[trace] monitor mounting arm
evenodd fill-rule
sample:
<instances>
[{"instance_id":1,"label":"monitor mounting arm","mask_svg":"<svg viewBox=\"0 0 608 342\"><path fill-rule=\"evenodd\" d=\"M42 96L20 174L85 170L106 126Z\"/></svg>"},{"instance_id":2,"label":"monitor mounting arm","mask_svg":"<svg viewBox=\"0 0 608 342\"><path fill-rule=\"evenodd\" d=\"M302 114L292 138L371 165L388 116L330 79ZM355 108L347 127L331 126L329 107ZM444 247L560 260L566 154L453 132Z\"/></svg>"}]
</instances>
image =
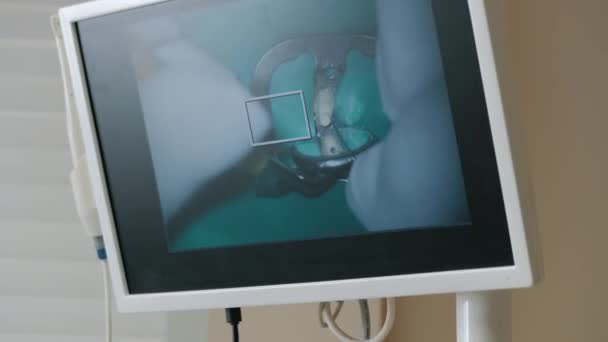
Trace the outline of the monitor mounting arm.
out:
<instances>
[{"instance_id":1,"label":"monitor mounting arm","mask_svg":"<svg viewBox=\"0 0 608 342\"><path fill-rule=\"evenodd\" d=\"M509 290L502 291L489 291L479 292L457 293L456 298L457 334L457 342L512 342L511 323L511 295Z\"/></svg>"}]
</instances>

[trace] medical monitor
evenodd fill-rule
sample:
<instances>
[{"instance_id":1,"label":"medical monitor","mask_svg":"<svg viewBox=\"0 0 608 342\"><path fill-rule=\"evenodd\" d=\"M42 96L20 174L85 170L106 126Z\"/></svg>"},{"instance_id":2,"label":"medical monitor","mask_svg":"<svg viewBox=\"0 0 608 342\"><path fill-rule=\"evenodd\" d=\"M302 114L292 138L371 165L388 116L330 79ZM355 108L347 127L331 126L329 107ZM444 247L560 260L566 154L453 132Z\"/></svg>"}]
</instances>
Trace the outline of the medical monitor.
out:
<instances>
[{"instance_id":1,"label":"medical monitor","mask_svg":"<svg viewBox=\"0 0 608 342\"><path fill-rule=\"evenodd\" d=\"M127 311L187 309L275 304L531 286L533 280L520 203L482 0L469 0L108 0L67 7L59 12L82 134L100 222L108 251L114 290L120 308Z\"/></svg>"}]
</instances>

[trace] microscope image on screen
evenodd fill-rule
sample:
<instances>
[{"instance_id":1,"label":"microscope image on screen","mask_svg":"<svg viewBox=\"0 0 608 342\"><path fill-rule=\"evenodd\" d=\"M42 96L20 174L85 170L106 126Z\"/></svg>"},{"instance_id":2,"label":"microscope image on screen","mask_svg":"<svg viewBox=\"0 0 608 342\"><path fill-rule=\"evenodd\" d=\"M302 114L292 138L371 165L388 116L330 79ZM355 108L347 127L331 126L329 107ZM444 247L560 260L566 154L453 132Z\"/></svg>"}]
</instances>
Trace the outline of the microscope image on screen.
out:
<instances>
[{"instance_id":1,"label":"microscope image on screen","mask_svg":"<svg viewBox=\"0 0 608 342\"><path fill-rule=\"evenodd\" d=\"M199 2L192 8L157 17L145 17L130 26L129 36L131 61L136 79L170 252L196 249L326 238L383 232L392 230L454 227L471 222L432 8L430 0L317 0L295 1L273 0L231 0Z\"/></svg>"}]
</instances>

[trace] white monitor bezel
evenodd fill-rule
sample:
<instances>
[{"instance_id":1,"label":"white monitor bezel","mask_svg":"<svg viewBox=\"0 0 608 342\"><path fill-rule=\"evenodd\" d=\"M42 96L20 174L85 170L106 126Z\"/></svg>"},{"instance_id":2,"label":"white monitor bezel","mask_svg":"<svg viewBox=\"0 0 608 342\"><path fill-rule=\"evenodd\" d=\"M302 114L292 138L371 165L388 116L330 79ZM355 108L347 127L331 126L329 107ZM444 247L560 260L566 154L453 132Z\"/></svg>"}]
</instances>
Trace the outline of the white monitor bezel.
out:
<instances>
[{"instance_id":1,"label":"white monitor bezel","mask_svg":"<svg viewBox=\"0 0 608 342\"><path fill-rule=\"evenodd\" d=\"M93 119L75 27L77 21L171 0L106 0L86 3L60 9L59 16L66 51L68 71L71 78L75 102L80 124L95 201L106 246L113 290L119 310L126 312L185 310L296 303L416 295L525 287L533 285L535 279L532 266L511 150L487 19L484 0L468 0L483 84L509 230L514 262L513 266L463 270L331 281L205 290L144 294L130 294L128 290L99 147Z\"/></svg>"}]
</instances>

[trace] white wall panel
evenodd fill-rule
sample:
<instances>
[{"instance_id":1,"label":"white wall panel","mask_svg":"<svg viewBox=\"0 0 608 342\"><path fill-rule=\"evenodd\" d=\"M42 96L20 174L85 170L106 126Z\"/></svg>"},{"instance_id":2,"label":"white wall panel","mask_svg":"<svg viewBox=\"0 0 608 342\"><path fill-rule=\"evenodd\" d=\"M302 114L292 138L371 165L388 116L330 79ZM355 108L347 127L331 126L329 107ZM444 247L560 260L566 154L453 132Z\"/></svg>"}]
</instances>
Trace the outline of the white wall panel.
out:
<instances>
[{"instance_id":1,"label":"white wall panel","mask_svg":"<svg viewBox=\"0 0 608 342\"><path fill-rule=\"evenodd\" d=\"M67 185L28 185L0 184L0 218L11 219L24 219L47 220L65 222L76 222L77 217L70 187Z\"/></svg>"},{"instance_id":2,"label":"white wall panel","mask_svg":"<svg viewBox=\"0 0 608 342\"><path fill-rule=\"evenodd\" d=\"M56 260L79 260L96 260L92 242L86 236L79 222L68 223L39 220L14 220L2 219L0 223L0 258L17 258L25 260L37 259Z\"/></svg>"},{"instance_id":3,"label":"white wall panel","mask_svg":"<svg viewBox=\"0 0 608 342\"><path fill-rule=\"evenodd\" d=\"M13 110L34 111L58 113L64 111L64 101L62 91L62 84L59 75L55 77L39 76L24 76L0 75L0 111ZM3 17L0 17L1 22Z\"/></svg>"},{"instance_id":4,"label":"white wall panel","mask_svg":"<svg viewBox=\"0 0 608 342\"><path fill-rule=\"evenodd\" d=\"M63 6L67 6L73 4L86 2L82 0L3 0L4 3L11 4L17 3L30 6L37 6L47 8L58 8Z\"/></svg>"},{"instance_id":5,"label":"white wall panel","mask_svg":"<svg viewBox=\"0 0 608 342\"><path fill-rule=\"evenodd\" d=\"M32 147L0 147L0 184L21 184L44 185L68 185L69 181L69 172L71 168L71 162L68 148L46 148L44 149Z\"/></svg>"},{"instance_id":6,"label":"white wall panel","mask_svg":"<svg viewBox=\"0 0 608 342\"><path fill-rule=\"evenodd\" d=\"M0 258L0 274L2 278L0 282L0 291L1 295L39 297L80 298L103 298L103 286L100 262L95 260L72 261L41 259L30 260L18 259L6 259Z\"/></svg>"},{"instance_id":7,"label":"white wall panel","mask_svg":"<svg viewBox=\"0 0 608 342\"><path fill-rule=\"evenodd\" d=\"M42 76L51 77L56 77L59 73L59 67L57 53L54 46L51 42L47 43L36 44L36 42L27 42L12 40L0 40L0 75Z\"/></svg>"},{"instance_id":8,"label":"white wall panel","mask_svg":"<svg viewBox=\"0 0 608 342\"><path fill-rule=\"evenodd\" d=\"M52 35L49 22L49 16L55 10L52 6L46 5L42 2L34 4L20 1L2 1L0 4L0 13L2 16L2 20L0 20L0 38L35 39L52 39Z\"/></svg>"},{"instance_id":9,"label":"white wall panel","mask_svg":"<svg viewBox=\"0 0 608 342\"><path fill-rule=\"evenodd\" d=\"M26 333L37 332L45 334L86 335L98 336L103 334L103 299L45 298L9 296L0 296L0 333ZM157 313L133 314L120 314L114 313L113 318L114 329L117 336L150 337L164 336L166 332L166 321L163 314Z\"/></svg>"},{"instance_id":10,"label":"white wall panel","mask_svg":"<svg viewBox=\"0 0 608 342\"><path fill-rule=\"evenodd\" d=\"M0 341L13 342L105 342L104 338L100 336L75 336L51 334L0 334ZM119 337L112 340L115 342L163 342L163 338L148 338L126 337L125 338ZM179 342L183 341L175 341Z\"/></svg>"},{"instance_id":11,"label":"white wall panel","mask_svg":"<svg viewBox=\"0 0 608 342\"><path fill-rule=\"evenodd\" d=\"M30 147L53 148L68 148L67 130L65 122L62 116L58 115L48 116L32 116L22 115L18 112L11 112L7 114L0 112L0 148L7 147Z\"/></svg>"}]
</instances>

